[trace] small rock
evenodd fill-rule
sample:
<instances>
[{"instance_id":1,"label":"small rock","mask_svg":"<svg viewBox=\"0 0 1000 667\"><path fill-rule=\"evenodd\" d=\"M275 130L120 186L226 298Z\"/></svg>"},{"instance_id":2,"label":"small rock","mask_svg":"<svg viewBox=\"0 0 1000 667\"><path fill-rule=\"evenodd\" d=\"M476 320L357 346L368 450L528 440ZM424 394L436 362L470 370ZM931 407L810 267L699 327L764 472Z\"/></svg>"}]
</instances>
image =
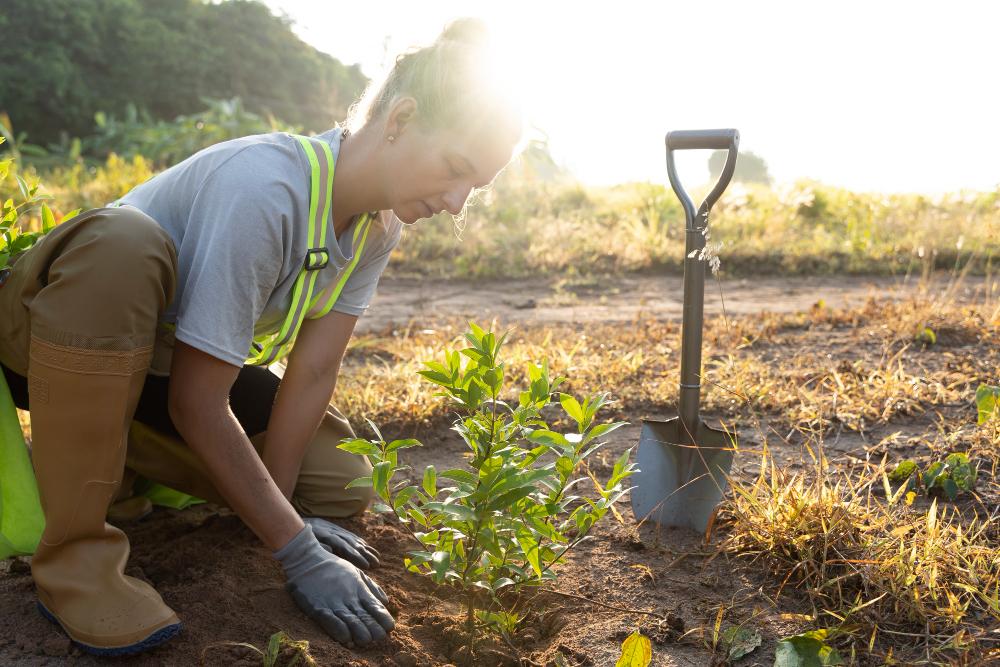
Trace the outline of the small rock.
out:
<instances>
[{"instance_id":1,"label":"small rock","mask_svg":"<svg viewBox=\"0 0 1000 667\"><path fill-rule=\"evenodd\" d=\"M400 667L416 667L417 663L417 658L412 654L408 652L401 652L394 657L396 664Z\"/></svg>"},{"instance_id":2,"label":"small rock","mask_svg":"<svg viewBox=\"0 0 1000 667\"><path fill-rule=\"evenodd\" d=\"M45 655L53 657L64 657L69 655L71 644L69 638L65 637L54 637L43 642L42 649Z\"/></svg>"},{"instance_id":3,"label":"small rock","mask_svg":"<svg viewBox=\"0 0 1000 667\"><path fill-rule=\"evenodd\" d=\"M520 633L521 640L525 643L532 643L538 641L539 638L538 633L534 628L528 628Z\"/></svg>"},{"instance_id":4,"label":"small rock","mask_svg":"<svg viewBox=\"0 0 1000 667\"><path fill-rule=\"evenodd\" d=\"M461 665L465 666L471 664L470 652L468 646L461 646L452 652L451 658L456 665Z\"/></svg>"},{"instance_id":5,"label":"small rock","mask_svg":"<svg viewBox=\"0 0 1000 667\"><path fill-rule=\"evenodd\" d=\"M19 575L30 574L31 568L28 560L21 558L15 558L10 564L8 572L11 575Z\"/></svg>"}]
</instances>

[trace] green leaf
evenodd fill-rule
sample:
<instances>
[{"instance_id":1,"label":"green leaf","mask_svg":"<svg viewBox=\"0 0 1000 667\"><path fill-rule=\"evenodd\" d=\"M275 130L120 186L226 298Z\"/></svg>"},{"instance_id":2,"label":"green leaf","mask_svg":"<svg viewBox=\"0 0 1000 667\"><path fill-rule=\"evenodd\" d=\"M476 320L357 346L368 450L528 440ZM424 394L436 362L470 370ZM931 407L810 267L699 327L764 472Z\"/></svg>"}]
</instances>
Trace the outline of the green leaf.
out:
<instances>
[{"instance_id":1,"label":"green leaf","mask_svg":"<svg viewBox=\"0 0 1000 667\"><path fill-rule=\"evenodd\" d=\"M530 531L525 530L518 533L517 541L529 563L532 567L538 577L542 576L539 551L539 544L535 536L530 533Z\"/></svg>"},{"instance_id":2,"label":"green leaf","mask_svg":"<svg viewBox=\"0 0 1000 667\"><path fill-rule=\"evenodd\" d=\"M372 477L373 482L372 486L377 495L382 498L386 497L388 493L388 483L394 471L391 463L387 461L377 463L373 468Z\"/></svg>"},{"instance_id":3,"label":"green leaf","mask_svg":"<svg viewBox=\"0 0 1000 667\"><path fill-rule=\"evenodd\" d=\"M836 650L826 644L827 630L820 629L785 638L780 641L776 646L774 667L825 667L844 664L842 659Z\"/></svg>"},{"instance_id":4,"label":"green leaf","mask_svg":"<svg viewBox=\"0 0 1000 667\"><path fill-rule=\"evenodd\" d=\"M614 423L600 424L595 426L587 432L584 439L584 443L590 442L590 441L601 437L623 426L627 425L628 422L612 422Z\"/></svg>"},{"instance_id":5,"label":"green leaf","mask_svg":"<svg viewBox=\"0 0 1000 667\"><path fill-rule=\"evenodd\" d=\"M724 631L722 636L724 643L728 648L728 660L733 661L737 660L751 653L762 644L762 637L758 631L742 626L731 626Z\"/></svg>"},{"instance_id":6,"label":"green leaf","mask_svg":"<svg viewBox=\"0 0 1000 667\"><path fill-rule=\"evenodd\" d=\"M63 222L67 221L77 216L82 210L82 208L77 208L65 214L62 218Z\"/></svg>"},{"instance_id":7,"label":"green leaf","mask_svg":"<svg viewBox=\"0 0 1000 667\"><path fill-rule=\"evenodd\" d=\"M939 477L937 481L937 485L949 500L954 501L959 492L958 486L955 483L950 474L946 474Z\"/></svg>"},{"instance_id":8,"label":"green leaf","mask_svg":"<svg viewBox=\"0 0 1000 667\"><path fill-rule=\"evenodd\" d=\"M977 423L981 425L991 418L996 416L1000 413L997 409L998 404L1000 404L1000 386L993 386L982 384L977 388L976 397L976 401L978 416Z\"/></svg>"},{"instance_id":9,"label":"green leaf","mask_svg":"<svg viewBox=\"0 0 1000 667\"><path fill-rule=\"evenodd\" d=\"M403 439L401 440L395 440L389 443L386 448L386 452L392 452L397 450L419 446L423 446L417 439Z\"/></svg>"},{"instance_id":10,"label":"green leaf","mask_svg":"<svg viewBox=\"0 0 1000 667\"><path fill-rule=\"evenodd\" d=\"M502 457L498 456L491 456L483 462L479 470L479 479L489 484L492 484L493 479L502 468L504 462Z\"/></svg>"},{"instance_id":11,"label":"green leaf","mask_svg":"<svg viewBox=\"0 0 1000 667\"><path fill-rule=\"evenodd\" d=\"M621 648L621 655L615 665L615 667L647 667L651 661L652 656L651 643L649 639L636 630L625 639Z\"/></svg>"},{"instance_id":12,"label":"green leaf","mask_svg":"<svg viewBox=\"0 0 1000 667\"><path fill-rule=\"evenodd\" d=\"M975 484L977 476L977 468L969 462L968 457L965 453L952 453L945 460L945 464L951 468L951 478L954 482L959 490L968 492L971 491Z\"/></svg>"},{"instance_id":13,"label":"green leaf","mask_svg":"<svg viewBox=\"0 0 1000 667\"><path fill-rule=\"evenodd\" d=\"M0 160L0 181L4 180L8 176L10 166L13 161L12 159L8 159L4 160Z\"/></svg>"},{"instance_id":14,"label":"green leaf","mask_svg":"<svg viewBox=\"0 0 1000 667\"><path fill-rule=\"evenodd\" d=\"M280 650L281 636L284 633L280 631L270 636L264 659L264 665L267 667L271 667L276 664Z\"/></svg>"},{"instance_id":15,"label":"green leaf","mask_svg":"<svg viewBox=\"0 0 1000 667\"><path fill-rule=\"evenodd\" d=\"M55 225L55 220L51 210L47 204L42 204L42 211L43 233L49 232Z\"/></svg>"},{"instance_id":16,"label":"green leaf","mask_svg":"<svg viewBox=\"0 0 1000 667\"><path fill-rule=\"evenodd\" d=\"M379 446L377 444L361 438L355 439L343 442L336 447L353 454L360 455L374 455L380 452Z\"/></svg>"},{"instance_id":17,"label":"green leaf","mask_svg":"<svg viewBox=\"0 0 1000 667\"><path fill-rule=\"evenodd\" d=\"M419 492L419 490L416 486L410 485L400 490L393 501L393 508L398 512L403 505Z\"/></svg>"},{"instance_id":18,"label":"green leaf","mask_svg":"<svg viewBox=\"0 0 1000 667\"><path fill-rule=\"evenodd\" d=\"M523 498L528 496L535 491L534 486L525 486L527 487L517 488L503 493L491 502L487 507L487 511L499 511L510 507Z\"/></svg>"},{"instance_id":19,"label":"green leaf","mask_svg":"<svg viewBox=\"0 0 1000 667\"><path fill-rule=\"evenodd\" d=\"M15 173L15 178L18 184L19 189L23 199L27 200L30 196L29 191L29 187L24 179L19 175Z\"/></svg>"},{"instance_id":20,"label":"green leaf","mask_svg":"<svg viewBox=\"0 0 1000 667\"><path fill-rule=\"evenodd\" d=\"M365 418L366 421L372 429L378 439L379 443L385 442L385 438L382 435L380 431L373 421L367 418Z\"/></svg>"},{"instance_id":21,"label":"green leaf","mask_svg":"<svg viewBox=\"0 0 1000 667\"><path fill-rule=\"evenodd\" d=\"M363 477L357 478L348 483L345 488L371 487L373 483L372 476L365 476Z\"/></svg>"},{"instance_id":22,"label":"green leaf","mask_svg":"<svg viewBox=\"0 0 1000 667\"><path fill-rule=\"evenodd\" d=\"M922 481L925 488L930 489L934 486L935 482L939 475L945 471L945 467L943 462L939 461L933 463L922 476Z\"/></svg>"},{"instance_id":23,"label":"green leaf","mask_svg":"<svg viewBox=\"0 0 1000 667\"><path fill-rule=\"evenodd\" d=\"M926 345L933 345L938 341L935 333L930 327L923 327L915 337L916 342L922 343Z\"/></svg>"},{"instance_id":24,"label":"green leaf","mask_svg":"<svg viewBox=\"0 0 1000 667\"><path fill-rule=\"evenodd\" d=\"M585 418L583 409L578 400L569 394L561 393L560 396L560 402L567 415L574 419L582 429L582 424Z\"/></svg>"},{"instance_id":25,"label":"green leaf","mask_svg":"<svg viewBox=\"0 0 1000 667\"><path fill-rule=\"evenodd\" d=\"M917 470L917 466L912 460L906 459L899 463L888 477L890 482L897 484L904 482Z\"/></svg>"},{"instance_id":26,"label":"green leaf","mask_svg":"<svg viewBox=\"0 0 1000 667\"><path fill-rule=\"evenodd\" d=\"M476 482L476 476L466 470L458 469L449 469L440 474L440 477L450 479L460 483L473 484Z\"/></svg>"},{"instance_id":27,"label":"green leaf","mask_svg":"<svg viewBox=\"0 0 1000 667\"><path fill-rule=\"evenodd\" d=\"M436 482L437 477L435 468L433 465L429 465L425 468L422 485L424 490L428 496L433 498L436 494L437 491Z\"/></svg>"},{"instance_id":28,"label":"green leaf","mask_svg":"<svg viewBox=\"0 0 1000 667\"><path fill-rule=\"evenodd\" d=\"M575 463L572 457L566 456L560 456L555 463L555 467L560 475L561 481L564 481L572 474L575 467Z\"/></svg>"},{"instance_id":29,"label":"green leaf","mask_svg":"<svg viewBox=\"0 0 1000 667\"><path fill-rule=\"evenodd\" d=\"M432 556L431 559L432 566L435 574L435 580L440 582L444 579L451 562L451 554L447 551L435 551Z\"/></svg>"},{"instance_id":30,"label":"green leaf","mask_svg":"<svg viewBox=\"0 0 1000 667\"><path fill-rule=\"evenodd\" d=\"M493 589L498 590L503 587L515 584L515 581L507 577L503 577L496 580L493 584Z\"/></svg>"},{"instance_id":31,"label":"green leaf","mask_svg":"<svg viewBox=\"0 0 1000 667\"><path fill-rule=\"evenodd\" d=\"M428 521L424 512L417 508L412 507L407 509L407 516L412 520L424 527L429 527Z\"/></svg>"},{"instance_id":32,"label":"green leaf","mask_svg":"<svg viewBox=\"0 0 1000 667\"><path fill-rule=\"evenodd\" d=\"M565 450L573 447L564 435L557 432L545 429L539 429L531 432L528 436L529 440L536 443L548 445L557 448L561 450Z\"/></svg>"}]
</instances>

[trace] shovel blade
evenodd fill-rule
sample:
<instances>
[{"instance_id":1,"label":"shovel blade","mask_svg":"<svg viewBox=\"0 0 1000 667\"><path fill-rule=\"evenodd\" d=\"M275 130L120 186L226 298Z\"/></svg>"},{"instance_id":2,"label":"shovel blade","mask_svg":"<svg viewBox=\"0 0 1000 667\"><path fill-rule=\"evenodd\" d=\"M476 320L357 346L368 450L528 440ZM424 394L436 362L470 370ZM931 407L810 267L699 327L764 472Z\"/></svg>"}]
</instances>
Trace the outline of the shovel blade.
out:
<instances>
[{"instance_id":1,"label":"shovel blade","mask_svg":"<svg viewBox=\"0 0 1000 667\"><path fill-rule=\"evenodd\" d=\"M638 471L632 478L635 485L631 492L631 503L636 520L648 519L662 526L687 527L702 533L707 530L708 523L726 488L726 476L730 470L734 453L733 439L730 435L699 422L693 445L680 419L674 418L666 421L643 420L637 457Z\"/></svg>"}]
</instances>

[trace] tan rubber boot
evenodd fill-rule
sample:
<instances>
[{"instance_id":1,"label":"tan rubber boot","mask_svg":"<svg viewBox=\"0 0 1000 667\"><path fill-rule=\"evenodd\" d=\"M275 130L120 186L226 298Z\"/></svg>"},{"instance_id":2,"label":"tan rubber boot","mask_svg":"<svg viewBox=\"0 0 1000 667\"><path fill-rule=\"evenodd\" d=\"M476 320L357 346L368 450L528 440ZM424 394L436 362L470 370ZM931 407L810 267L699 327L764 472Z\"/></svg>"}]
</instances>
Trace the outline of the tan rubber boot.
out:
<instances>
[{"instance_id":1,"label":"tan rubber boot","mask_svg":"<svg viewBox=\"0 0 1000 667\"><path fill-rule=\"evenodd\" d=\"M120 484L125 460L125 435L141 391L152 350L148 347L132 351L98 351L54 345L32 337L30 345L29 378L30 408L33 436L33 463L47 525L31 564L42 613L59 624L81 649L101 656L137 653L169 639L180 630L180 620L150 585L122 574L130 551L126 534L105 522L106 512Z\"/></svg>"}]
</instances>

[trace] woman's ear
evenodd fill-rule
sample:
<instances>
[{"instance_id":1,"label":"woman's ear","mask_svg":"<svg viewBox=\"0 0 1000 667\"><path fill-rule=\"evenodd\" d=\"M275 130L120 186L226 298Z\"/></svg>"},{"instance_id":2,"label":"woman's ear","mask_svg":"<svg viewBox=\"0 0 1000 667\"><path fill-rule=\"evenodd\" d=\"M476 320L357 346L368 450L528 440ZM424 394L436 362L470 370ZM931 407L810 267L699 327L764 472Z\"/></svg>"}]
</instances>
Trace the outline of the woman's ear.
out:
<instances>
[{"instance_id":1,"label":"woman's ear","mask_svg":"<svg viewBox=\"0 0 1000 667\"><path fill-rule=\"evenodd\" d=\"M413 97L405 96L398 99L392 104L386 117L384 135L383 139L391 142L400 136L412 126L416 119L418 105L416 100Z\"/></svg>"}]
</instances>

